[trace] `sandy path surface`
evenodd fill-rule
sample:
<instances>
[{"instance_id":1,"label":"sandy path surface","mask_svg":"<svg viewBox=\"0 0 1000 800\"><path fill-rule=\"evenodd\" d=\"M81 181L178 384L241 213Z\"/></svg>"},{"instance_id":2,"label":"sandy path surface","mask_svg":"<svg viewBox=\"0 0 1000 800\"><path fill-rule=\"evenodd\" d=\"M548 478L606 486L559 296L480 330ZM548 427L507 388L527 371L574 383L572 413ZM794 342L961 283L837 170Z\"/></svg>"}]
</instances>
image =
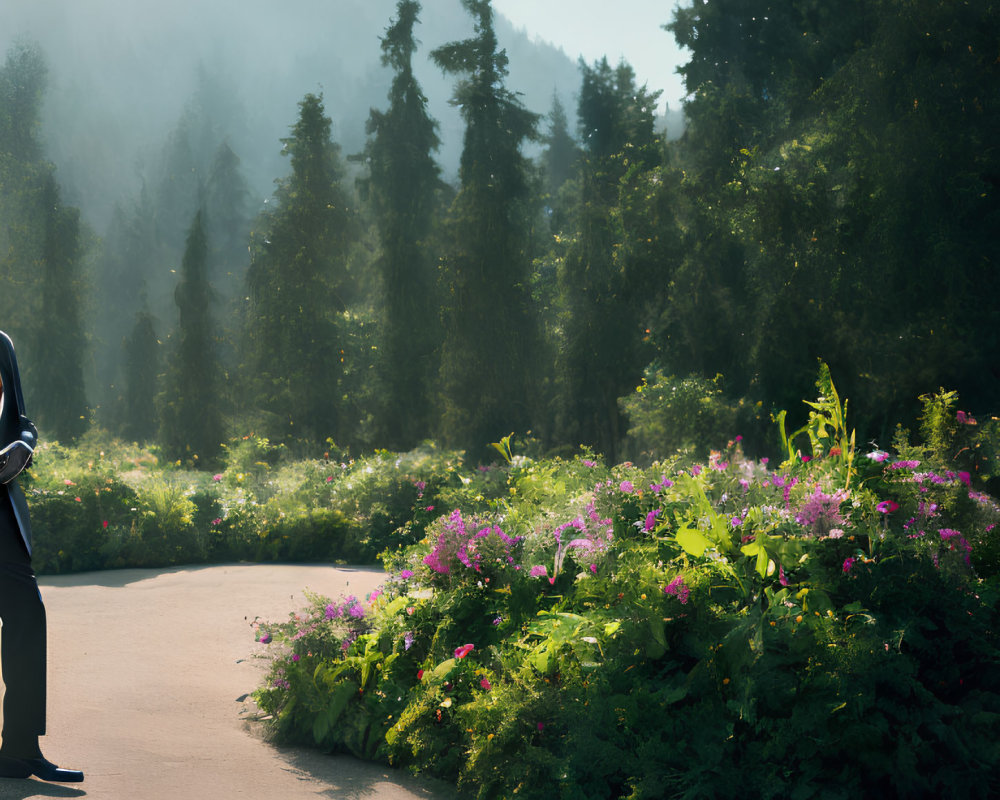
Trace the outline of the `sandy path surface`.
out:
<instances>
[{"instance_id":1,"label":"sandy path surface","mask_svg":"<svg viewBox=\"0 0 1000 800\"><path fill-rule=\"evenodd\" d=\"M35 780L0 779L0 798L89 796L101 800L198 800L327 798L331 800L441 800L454 795L447 786L380 766L297 748L276 748L250 732L240 716L246 705L238 699L258 686L267 662L254 656L264 648L253 642L252 619L280 620L305 605L304 588L335 598L345 593L362 596L382 582L382 572L375 569L285 565L231 565L167 570L129 570L41 578L40 584L48 615L49 667L48 735L41 740L46 756L60 765L85 770L84 784L48 784Z\"/></svg>"}]
</instances>

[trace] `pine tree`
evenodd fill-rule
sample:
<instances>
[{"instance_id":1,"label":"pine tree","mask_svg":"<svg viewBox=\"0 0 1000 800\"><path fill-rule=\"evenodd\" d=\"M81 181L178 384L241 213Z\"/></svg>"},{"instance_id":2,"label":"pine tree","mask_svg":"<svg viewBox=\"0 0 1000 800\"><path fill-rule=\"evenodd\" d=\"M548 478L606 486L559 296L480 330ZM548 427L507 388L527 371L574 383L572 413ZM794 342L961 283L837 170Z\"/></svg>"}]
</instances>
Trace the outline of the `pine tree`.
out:
<instances>
[{"instance_id":1,"label":"pine tree","mask_svg":"<svg viewBox=\"0 0 1000 800\"><path fill-rule=\"evenodd\" d=\"M212 320L210 311L211 291L208 279L208 248L201 210L195 216L189 232L182 264L180 280L175 291L175 301L180 313L175 348L159 396L160 418L160 443L166 455L172 459L192 459L196 464L209 465L218 453L224 438L221 412L219 406L220 369L216 355Z\"/></svg>"},{"instance_id":2,"label":"pine tree","mask_svg":"<svg viewBox=\"0 0 1000 800\"><path fill-rule=\"evenodd\" d=\"M82 318L83 286L80 261L82 252L78 209L62 206L54 176L49 173L42 188L44 227L42 250L41 312L35 321L34 345L31 350L31 368L26 374L31 387L32 413L48 437L66 442L75 439L86 430L90 423L84 388L83 370L87 344Z\"/></svg>"},{"instance_id":3,"label":"pine tree","mask_svg":"<svg viewBox=\"0 0 1000 800\"><path fill-rule=\"evenodd\" d=\"M122 433L128 440L142 443L152 441L157 434L156 395L160 345L156 335L154 318L145 306L136 316L132 332L124 344L125 356L125 379Z\"/></svg>"},{"instance_id":4,"label":"pine tree","mask_svg":"<svg viewBox=\"0 0 1000 800\"><path fill-rule=\"evenodd\" d=\"M427 101L413 72L412 59L416 46L413 32L421 7L415 0L398 0L396 19L388 28L382 42L382 62L396 71L389 94L389 107L384 113L373 109L367 124L369 138L365 154L370 176L367 182L368 194L376 213L382 248L377 266L381 275L383 335L382 371L386 400L383 411L388 446L406 450L430 434L430 396L438 362L439 339L434 286L435 266L429 246L440 181L439 169L432 155L439 145L436 122L427 114Z\"/></svg>"},{"instance_id":5,"label":"pine tree","mask_svg":"<svg viewBox=\"0 0 1000 800\"><path fill-rule=\"evenodd\" d=\"M594 447L614 461L624 432L617 400L635 387L652 353L644 341L645 321L640 307L654 287L655 276L645 275L647 260L629 257L630 251L624 247L635 221L625 215L622 203L636 185L643 184L643 175L658 165L663 146L654 130L653 117L658 94L636 86L632 68L624 62L613 70L604 58L591 67L581 62L583 77L578 113L585 152L581 162L580 194L576 212L577 236L566 258L560 281L567 313L561 368L563 402L566 412L564 436Z\"/></svg>"},{"instance_id":6,"label":"pine tree","mask_svg":"<svg viewBox=\"0 0 1000 800\"><path fill-rule=\"evenodd\" d=\"M343 174L338 147L330 139L331 123L318 96L308 93L300 103L300 115L282 151L291 156L292 174L278 183L275 210L262 215L252 236L251 264L247 276L250 300L244 328L246 391L264 414L259 430L278 441L317 444L351 434L340 418L339 378L343 372L345 356L338 329L338 318L346 308L352 289L346 266L349 247L357 235L354 216L340 182Z\"/></svg>"},{"instance_id":7,"label":"pine tree","mask_svg":"<svg viewBox=\"0 0 1000 800\"><path fill-rule=\"evenodd\" d=\"M466 448L471 456L483 455L488 444L513 431L525 431L531 423L534 398L532 391L533 357L537 349L537 322L533 314L528 289L531 261L532 197L527 163L520 150L523 140L534 137L538 116L526 110L504 84L508 57L498 46L493 23L493 12L489 0L463 0L463 5L475 20L475 37L442 46L432 53L433 60L447 73L466 76L457 83L452 102L460 108L466 127L460 165L460 190L452 205L447 223L449 240L444 264L447 298L445 310L446 331L442 354L441 379L445 405L442 432L446 442Z\"/></svg>"}]
</instances>

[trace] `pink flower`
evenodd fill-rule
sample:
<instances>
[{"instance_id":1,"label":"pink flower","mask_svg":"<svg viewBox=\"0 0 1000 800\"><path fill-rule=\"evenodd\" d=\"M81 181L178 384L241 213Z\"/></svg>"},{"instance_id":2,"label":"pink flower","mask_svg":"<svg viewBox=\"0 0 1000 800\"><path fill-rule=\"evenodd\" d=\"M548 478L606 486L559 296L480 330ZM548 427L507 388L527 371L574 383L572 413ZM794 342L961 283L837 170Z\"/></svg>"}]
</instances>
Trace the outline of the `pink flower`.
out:
<instances>
[{"instance_id":1,"label":"pink flower","mask_svg":"<svg viewBox=\"0 0 1000 800\"><path fill-rule=\"evenodd\" d=\"M333 481L333 477L332 475L326 477L325 482L330 483Z\"/></svg>"},{"instance_id":2,"label":"pink flower","mask_svg":"<svg viewBox=\"0 0 1000 800\"><path fill-rule=\"evenodd\" d=\"M270 632L265 632L260 635L257 640L260 643L264 644L268 644L272 641L272 637Z\"/></svg>"},{"instance_id":3,"label":"pink flower","mask_svg":"<svg viewBox=\"0 0 1000 800\"><path fill-rule=\"evenodd\" d=\"M211 524L214 526L221 524L222 520L221 518L216 518L212 520Z\"/></svg>"},{"instance_id":4,"label":"pink flower","mask_svg":"<svg viewBox=\"0 0 1000 800\"><path fill-rule=\"evenodd\" d=\"M542 565L536 565L530 568L529 573L530 577L545 577L547 574L547 570L546 566Z\"/></svg>"},{"instance_id":5,"label":"pink flower","mask_svg":"<svg viewBox=\"0 0 1000 800\"><path fill-rule=\"evenodd\" d=\"M853 566L856 562L857 558L853 557L849 557L844 560L842 567L843 573L845 574L849 573Z\"/></svg>"},{"instance_id":6,"label":"pink flower","mask_svg":"<svg viewBox=\"0 0 1000 800\"><path fill-rule=\"evenodd\" d=\"M630 494L634 492L634 486L632 482L627 480L625 480L620 483L619 488L622 493Z\"/></svg>"},{"instance_id":7,"label":"pink flower","mask_svg":"<svg viewBox=\"0 0 1000 800\"><path fill-rule=\"evenodd\" d=\"M592 574L596 575L597 571L597 565L592 563L590 566L590 570Z\"/></svg>"},{"instance_id":8,"label":"pink flower","mask_svg":"<svg viewBox=\"0 0 1000 800\"><path fill-rule=\"evenodd\" d=\"M649 512L646 517L644 525L645 532L651 532L656 525L656 520L660 513L660 509L656 509Z\"/></svg>"},{"instance_id":9,"label":"pink flower","mask_svg":"<svg viewBox=\"0 0 1000 800\"><path fill-rule=\"evenodd\" d=\"M675 597L679 600L681 604L686 604L689 598L690 592L684 581L682 576L677 576L663 589L664 593Z\"/></svg>"},{"instance_id":10,"label":"pink flower","mask_svg":"<svg viewBox=\"0 0 1000 800\"><path fill-rule=\"evenodd\" d=\"M291 656L291 660L294 662L299 662L300 658L299 654L295 653L294 652Z\"/></svg>"},{"instance_id":11,"label":"pink flower","mask_svg":"<svg viewBox=\"0 0 1000 800\"><path fill-rule=\"evenodd\" d=\"M74 482L69 479L64 479L64 484L67 486L71 486L75 485Z\"/></svg>"},{"instance_id":12,"label":"pink flower","mask_svg":"<svg viewBox=\"0 0 1000 800\"><path fill-rule=\"evenodd\" d=\"M103 520L102 525L105 529L109 527L109 521L107 520Z\"/></svg>"},{"instance_id":13,"label":"pink flower","mask_svg":"<svg viewBox=\"0 0 1000 800\"><path fill-rule=\"evenodd\" d=\"M873 451L873 452L866 454L866 457L873 461L878 462L883 462L889 459L891 455L887 452L878 450Z\"/></svg>"},{"instance_id":14,"label":"pink flower","mask_svg":"<svg viewBox=\"0 0 1000 800\"><path fill-rule=\"evenodd\" d=\"M967 487L971 485L971 478L970 473L965 471L957 472L958 479Z\"/></svg>"},{"instance_id":15,"label":"pink flower","mask_svg":"<svg viewBox=\"0 0 1000 800\"><path fill-rule=\"evenodd\" d=\"M217 482L222 480L223 474L221 473L217 473L212 476L212 480Z\"/></svg>"},{"instance_id":16,"label":"pink flower","mask_svg":"<svg viewBox=\"0 0 1000 800\"><path fill-rule=\"evenodd\" d=\"M802 457L801 455L801 460L803 463L807 463L811 461L811 457L807 455L803 455Z\"/></svg>"},{"instance_id":17,"label":"pink flower","mask_svg":"<svg viewBox=\"0 0 1000 800\"><path fill-rule=\"evenodd\" d=\"M492 687L490 682L485 676L480 681L480 685L485 691L490 691Z\"/></svg>"},{"instance_id":18,"label":"pink flower","mask_svg":"<svg viewBox=\"0 0 1000 800\"><path fill-rule=\"evenodd\" d=\"M454 651L454 655L456 659L461 659L465 657L475 649L475 646L472 644L466 644L459 647Z\"/></svg>"},{"instance_id":19,"label":"pink flower","mask_svg":"<svg viewBox=\"0 0 1000 800\"><path fill-rule=\"evenodd\" d=\"M400 572L400 578L405 579L403 580L413 577L414 574L412 570L408 569L405 569Z\"/></svg>"},{"instance_id":20,"label":"pink flower","mask_svg":"<svg viewBox=\"0 0 1000 800\"><path fill-rule=\"evenodd\" d=\"M899 509L899 504L891 500L886 500L877 504L876 508L879 513L886 514L891 513Z\"/></svg>"}]
</instances>

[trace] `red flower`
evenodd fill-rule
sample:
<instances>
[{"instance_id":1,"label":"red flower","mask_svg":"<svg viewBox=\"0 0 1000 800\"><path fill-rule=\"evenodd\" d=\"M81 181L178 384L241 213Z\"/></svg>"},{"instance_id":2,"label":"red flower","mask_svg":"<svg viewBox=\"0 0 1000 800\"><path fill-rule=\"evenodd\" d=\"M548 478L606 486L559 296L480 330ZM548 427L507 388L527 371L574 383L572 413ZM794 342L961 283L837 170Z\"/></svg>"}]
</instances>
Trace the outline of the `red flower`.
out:
<instances>
[{"instance_id":1,"label":"red flower","mask_svg":"<svg viewBox=\"0 0 1000 800\"><path fill-rule=\"evenodd\" d=\"M454 652L455 658L460 659L465 657L475 649L474 644L467 644L457 648Z\"/></svg>"}]
</instances>

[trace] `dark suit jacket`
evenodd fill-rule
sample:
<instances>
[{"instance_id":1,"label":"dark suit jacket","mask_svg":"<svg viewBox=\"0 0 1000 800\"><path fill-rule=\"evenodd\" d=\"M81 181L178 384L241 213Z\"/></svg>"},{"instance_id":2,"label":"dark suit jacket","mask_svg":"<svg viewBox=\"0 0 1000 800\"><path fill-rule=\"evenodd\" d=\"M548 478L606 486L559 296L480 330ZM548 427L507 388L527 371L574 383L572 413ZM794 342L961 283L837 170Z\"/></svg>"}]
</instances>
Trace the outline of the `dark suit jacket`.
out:
<instances>
[{"instance_id":1,"label":"dark suit jacket","mask_svg":"<svg viewBox=\"0 0 1000 800\"><path fill-rule=\"evenodd\" d=\"M0 330L0 378L3 384L2 412L0 410L0 449L20 438L30 438L33 447L37 438L35 427L24 415L24 403L16 357L11 339L4 332ZM0 492L8 494L18 525L20 534L30 556L31 550L31 534L29 514L24 494L16 479L4 485L0 485ZM0 503L5 499L0 495Z\"/></svg>"}]
</instances>

